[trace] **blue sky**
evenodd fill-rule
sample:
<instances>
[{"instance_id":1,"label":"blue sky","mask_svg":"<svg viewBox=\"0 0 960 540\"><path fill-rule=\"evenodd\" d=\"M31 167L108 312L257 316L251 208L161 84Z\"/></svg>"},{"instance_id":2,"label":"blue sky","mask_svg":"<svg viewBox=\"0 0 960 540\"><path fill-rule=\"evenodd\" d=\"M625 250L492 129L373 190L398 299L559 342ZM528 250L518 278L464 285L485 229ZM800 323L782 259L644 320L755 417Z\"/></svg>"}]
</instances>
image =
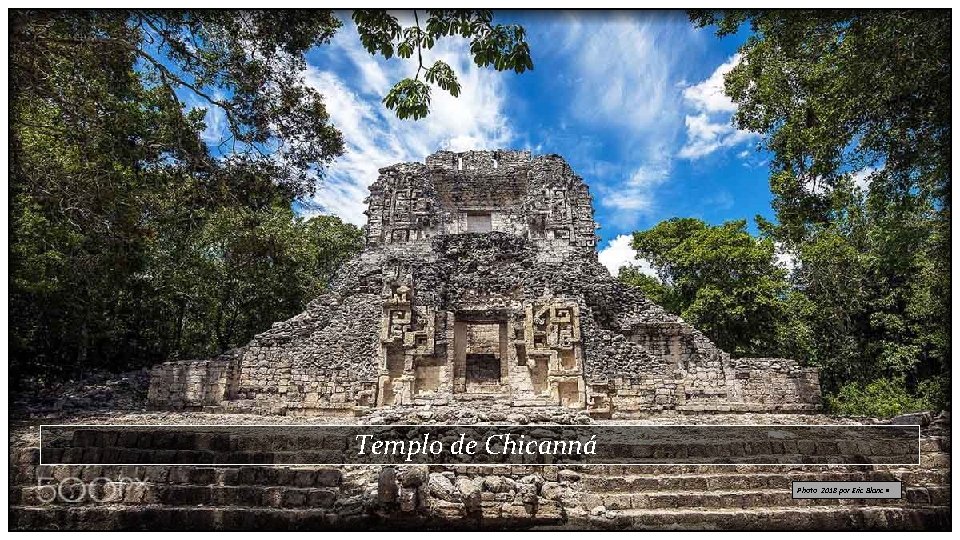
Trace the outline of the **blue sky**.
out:
<instances>
[{"instance_id":1,"label":"blue sky","mask_svg":"<svg viewBox=\"0 0 960 540\"><path fill-rule=\"evenodd\" d=\"M735 129L729 121L736 107L722 95L722 74L737 62L736 51L746 35L718 39L711 29L695 29L682 12L549 12L497 11L494 22L523 24L527 33L536 69L521 75L474 67L464 43L452 37L441 41L424 58L427 65L441 58L457 70L463 94L457 99L434 87L430 117L419 121L400 121L380 103L392 83L416 71L411 60L377 58L363 50L347 13L339 14L344 24L332 43L309 52L305 80L321 91L334 124L342 131L348 151L329 168L313 202L325 211L362 226L366 187L377 178L377 168L401 161L420 161L436 150L518 148L563 155L590 186L600 235L601 260L612 270L632 259L627 234L675 216L698 217L712 223L744 218L751 221L757 213L771 218L767 155L757 149L758 137Z\"/></svg>"}]
</instances>

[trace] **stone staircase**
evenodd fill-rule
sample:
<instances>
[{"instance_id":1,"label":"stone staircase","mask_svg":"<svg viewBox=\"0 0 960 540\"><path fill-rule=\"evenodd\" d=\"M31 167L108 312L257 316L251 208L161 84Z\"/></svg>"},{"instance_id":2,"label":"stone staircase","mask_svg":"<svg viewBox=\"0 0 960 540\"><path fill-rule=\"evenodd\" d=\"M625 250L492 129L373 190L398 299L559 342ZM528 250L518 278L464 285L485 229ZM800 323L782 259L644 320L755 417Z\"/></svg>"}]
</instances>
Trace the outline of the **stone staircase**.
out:
<instances>
[{"instance_id":1,"label":"stone staircase","mask_svg":"<svg viewBox=\"0 0 960 540\"><path fill-rule=\"evenodd\" d=\"M217 530L434 529L482 529L815 530L950 530L950 427L943 423L922 430L920 463L916 466L882 465L720 465L535 466L531 465L382 467L373 465L340 467L265 465L234 466L88 465L39 465L39 448L10 448L9 528L25 530ZM792 499L791 481L893 481L903 482L902 499ZM99 440L105 432L90 427L79 440ZM85 449L73 453L82 460Z\"/></svg>"},{"instance_id":2,"label":"stone staircase","mask_svg":"<svg viewBox=\"0 0 960 540\"><path fill-rule=\"evenodd\" d=\"M757 530L776 530L899 529L938 530L950 527L950 481L948 468L932 467L919 468L874 466L802 466L732 466L634 467L611 468L600 473L586 468L579 479L579 515L571 515L572 522L595 528L626 529ZM791 481L898 481L903 482L903 497L899 499L792 499Z\"/></svg>"},{"instance_id":3,"label":"stone staircase","mask_svg":"<svg viewBox=\"0 0 960 540\"><path fill-rule=\"evenodd\" d=\"M28 473L29 466L20 466L20 474L10 492L10 529L103 530L261 529L318 528L342 527L363 512L362 488L367 476L334 468L300 468L265 466L234 467L152 466L86 466L74 465L40 466L34 476ZM46 487L36 485L36 476L50 479ZM62 489L62 494L52 492L53 488ZM80 479L63 483L64 479Z\"/></svg>"}]
</instances>

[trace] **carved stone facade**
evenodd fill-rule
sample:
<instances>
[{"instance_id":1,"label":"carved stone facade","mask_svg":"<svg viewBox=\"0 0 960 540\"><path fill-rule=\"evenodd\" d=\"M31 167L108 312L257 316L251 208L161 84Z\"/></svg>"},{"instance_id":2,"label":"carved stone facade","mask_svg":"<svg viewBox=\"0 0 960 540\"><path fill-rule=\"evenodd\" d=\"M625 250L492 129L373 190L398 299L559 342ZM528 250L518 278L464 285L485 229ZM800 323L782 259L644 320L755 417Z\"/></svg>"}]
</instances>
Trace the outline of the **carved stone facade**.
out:
<instances>
[{"instance_id":1,"label":"carved stone facade","mask_svg":"<svg viewBox=\"0 0 960 540\"><path fill-rule=\"evenodd\" d=\"M344 267L328 292L310 304L305 312L255 337L250 343L213 360L165 363L154 369L149 400L157 408L251 411L293 414L357 414L374 407L485 402L511 407L558 406L582 409L594 416L632 417L665 412L807 411L818 408L820 395L816 371L785 359L733 359L691 326L647 300L635 289L620 283L597 261L595 225L589 189L560 156L511 151L435 153L423 163L405 163L383 168L368 197L365 250Z\"/></svg>"}]
</instances>

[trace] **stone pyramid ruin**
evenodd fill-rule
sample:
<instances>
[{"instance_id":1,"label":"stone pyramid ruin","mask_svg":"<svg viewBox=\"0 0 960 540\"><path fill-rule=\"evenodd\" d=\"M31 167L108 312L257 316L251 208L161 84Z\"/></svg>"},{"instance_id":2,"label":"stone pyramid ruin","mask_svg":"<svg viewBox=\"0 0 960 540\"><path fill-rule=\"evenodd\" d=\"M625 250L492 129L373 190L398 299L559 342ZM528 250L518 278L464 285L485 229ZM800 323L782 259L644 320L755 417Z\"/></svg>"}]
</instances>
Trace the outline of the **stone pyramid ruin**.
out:
<instances>
[{"instance_id":1,"label":"stone pyramid ruin","mask_svg":"<svg viewBox=\"0 0 960 540\"><path fill-rule=\"evenodd\" d=\"M256 412L297 415L360 415L379 407L483 403L506 408L551 406L578 409L598 418L633 417L666 412L798 412L818 409L820 396L817 371L783 358L732 358L693 327L646 299L638 290L619 282L598 262L596 226L589 189L561 156L502 150L434 153L423 163L403 163L385 167L370 188L364 250L344 266L326 293L309 304L304 312L254 337L249 343L209 360L168 362L153 368L149 393L150 404L157 409Z\"/></svg>"}]
</instances>

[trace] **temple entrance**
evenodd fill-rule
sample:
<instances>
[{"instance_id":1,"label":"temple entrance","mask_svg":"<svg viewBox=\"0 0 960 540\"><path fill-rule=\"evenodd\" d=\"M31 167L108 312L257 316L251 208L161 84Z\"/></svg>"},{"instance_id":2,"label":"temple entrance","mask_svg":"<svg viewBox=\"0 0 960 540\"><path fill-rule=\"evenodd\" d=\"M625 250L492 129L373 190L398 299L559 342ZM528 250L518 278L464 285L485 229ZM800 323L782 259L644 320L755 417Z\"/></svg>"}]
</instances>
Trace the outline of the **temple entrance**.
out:
<instances>
[{"instance_id":1,"label":"temple entrance","mask_svg":"<svg viewBox=\"0 0 960 540\"><path fill-rule=\"evenodd\" d=\"M505 322L484 320L485 321L457 321L455 325L455 350L456 380L455 389L462 393L500 393L507 392L507 339Z\"/></svg>"},{"instance_id":2,"label":"temple entrance","mask_svg":"<svg viewBox=\"0 0 960 540\"><path fill-rule=\"evenodd\" d=\"M467 354L465 360L465 375L467 391L471 391L471 389L482 391L487 387L494 391L498 390L501 382L501 363L497 355L491 354Z\"/></svg>"}]
</instances>

